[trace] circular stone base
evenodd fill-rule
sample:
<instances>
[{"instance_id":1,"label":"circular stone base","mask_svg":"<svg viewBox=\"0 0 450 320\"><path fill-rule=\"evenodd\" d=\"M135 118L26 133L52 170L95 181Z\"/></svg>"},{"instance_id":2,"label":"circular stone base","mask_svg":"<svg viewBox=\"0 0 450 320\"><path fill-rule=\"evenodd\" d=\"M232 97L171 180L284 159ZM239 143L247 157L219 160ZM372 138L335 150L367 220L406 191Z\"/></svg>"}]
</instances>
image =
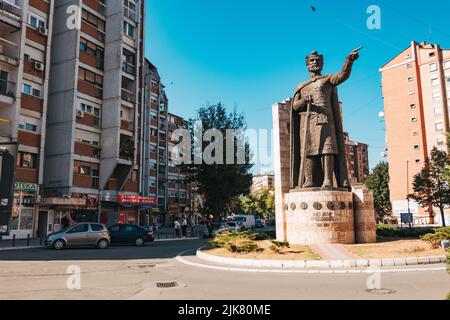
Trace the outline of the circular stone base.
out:
<instances>
[{"instance_id":1,"label":"circular stone base","mask_svg":"<svg viewBox=\"0 0 450 320\"><path fill-rule=\"evenodd\" d=\"M287 234L287 241L293 244L351 244L355 243L354 221L353 196L352 192L342 191L326 191L292 191L285 195L285 202Z\"/></svg>"}]
</instances>

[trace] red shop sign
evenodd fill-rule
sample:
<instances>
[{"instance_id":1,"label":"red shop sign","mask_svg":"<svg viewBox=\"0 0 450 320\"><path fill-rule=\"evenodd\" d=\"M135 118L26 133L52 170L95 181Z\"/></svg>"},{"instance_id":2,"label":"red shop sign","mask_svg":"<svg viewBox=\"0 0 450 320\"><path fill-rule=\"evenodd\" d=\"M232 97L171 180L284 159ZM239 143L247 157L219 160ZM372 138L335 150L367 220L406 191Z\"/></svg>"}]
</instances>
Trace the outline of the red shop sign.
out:
<instances>
[{"instance_id":1,"label":"red shop sign","mask_svg":"<svg viewBox=\"0 0 450 320\"><path fill-rule=\"evenodd\" d=\"M118 202L121 204L141 204L152 205L157 203L156 198L157 197L151 197L135 196L123 195L119 195L118 198Z\"/></svg>"}]
</instances>

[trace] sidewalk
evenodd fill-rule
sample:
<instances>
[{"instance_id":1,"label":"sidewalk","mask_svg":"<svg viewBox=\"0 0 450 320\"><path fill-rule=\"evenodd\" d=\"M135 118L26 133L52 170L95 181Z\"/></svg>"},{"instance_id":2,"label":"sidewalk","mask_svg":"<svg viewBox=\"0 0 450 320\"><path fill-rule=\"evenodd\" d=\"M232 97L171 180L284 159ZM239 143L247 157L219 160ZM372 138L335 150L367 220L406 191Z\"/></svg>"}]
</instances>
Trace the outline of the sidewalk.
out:
<instances>
[{"instance_id":1,"label":"sidewalk","mask_svg":"<svg viewBox=\"0 0 450 320\"><path fill-rule=\"evenodd\" d=\"M27 244L27 240L23 240L21 239L15 241L15 246L13 246L13 241L11 240L0 240L0 251L18 250L29 249L33 249L42 247L42 246L39 239L30 239L29 246Z\"/></svg>"},{"instance_id":2,"label":"sidewalk","mask_svg":"<svg viewBox=\"0 0 450 320\"><path fill-rule=\"evenodd\" d=\"M318 244L314 245L310 245L311 249L324 259L327 260L347 260L360 259L360 258L352 253L345 249L345 247L340 244Z\"/></svg>"}]
</instances>

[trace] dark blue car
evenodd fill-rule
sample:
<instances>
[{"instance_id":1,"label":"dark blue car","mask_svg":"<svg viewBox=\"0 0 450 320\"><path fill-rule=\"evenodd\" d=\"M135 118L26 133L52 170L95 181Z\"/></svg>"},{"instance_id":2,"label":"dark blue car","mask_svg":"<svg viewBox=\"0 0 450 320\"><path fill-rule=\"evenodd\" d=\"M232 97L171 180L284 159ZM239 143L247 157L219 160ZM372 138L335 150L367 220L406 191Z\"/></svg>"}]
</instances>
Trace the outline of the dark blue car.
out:
<instances>
[{"instance_id":1,"label":"dark blue car","mask_svg":"<svg viewBox=\"0 0 450 320\"><path fill-rule=\"evenodd\" d=\"M154 236L153 231L150 231L143 228L135 225L123 224L118 224L112 226L108 228L111 238L111 245L135 245L139 247L144 245L145 243L154 242Z\"/></svg>"}]
</instances>

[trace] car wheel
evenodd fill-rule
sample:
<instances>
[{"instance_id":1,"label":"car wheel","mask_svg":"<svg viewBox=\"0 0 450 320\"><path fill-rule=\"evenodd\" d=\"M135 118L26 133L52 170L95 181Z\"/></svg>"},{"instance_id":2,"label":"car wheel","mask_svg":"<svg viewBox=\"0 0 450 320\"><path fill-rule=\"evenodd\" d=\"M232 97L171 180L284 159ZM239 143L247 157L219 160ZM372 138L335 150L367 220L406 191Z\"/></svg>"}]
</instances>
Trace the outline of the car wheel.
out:
<instances>
[{"instance_id":1,"label":"car wheel","mask_svg":"<svg viewBox=\"0 0 450 320\"><path fill-rule=\"evenodd\" d=\"M135 241L136 246L139 247L143 246L145 242L143 238L142 237L138 237Z\"/></svg>"},{"instance_id":2,"label":"car wheel","mask_svg":"<svg viewBox=\"0 0 450 320\"><path fill-rule=\"evenodd\" d=\"M61 239L59 239L55 241L53 245L54 249L59 250L60 250L64 249L65 245L65 241Z\"/></svg>"},{"instance_id":3,"label":"car wheel","mask_svg":"<svg viewBox=\"0 0 450 320\"><path fill-rule=\"evenodd\" d=\"M108 240L104 239L102 239L98 241L97 246L100 249L106 249L109 245L109 244Z\"/></svg>"}]
</instances>

